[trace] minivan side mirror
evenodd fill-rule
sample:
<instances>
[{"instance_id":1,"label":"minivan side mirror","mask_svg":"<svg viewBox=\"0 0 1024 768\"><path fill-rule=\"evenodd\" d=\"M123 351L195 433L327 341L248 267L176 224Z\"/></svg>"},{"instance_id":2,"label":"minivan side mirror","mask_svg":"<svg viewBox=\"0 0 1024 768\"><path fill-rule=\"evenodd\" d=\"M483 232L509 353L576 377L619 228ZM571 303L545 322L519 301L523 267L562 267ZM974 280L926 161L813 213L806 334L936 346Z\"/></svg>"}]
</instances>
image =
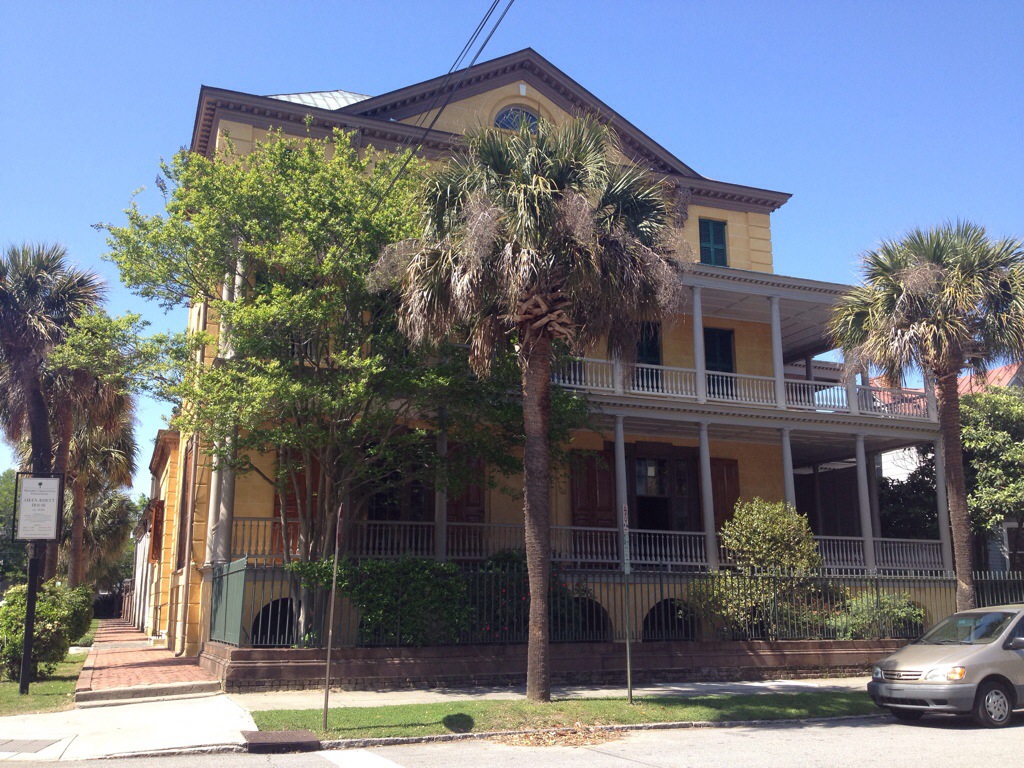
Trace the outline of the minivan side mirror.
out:
<instances>
[{"instance_id":1,"label":"minivan side mirror","mask_svg":"<svg viewBox=\"0 0 1024 768\"><path fill-rule=\"evenodd\" d=\"M1024 637L1017 637L1012 639L1007 643L1006 647L1008 650L1019 651L1024 651Z\"/></svg>"}]
</instances>

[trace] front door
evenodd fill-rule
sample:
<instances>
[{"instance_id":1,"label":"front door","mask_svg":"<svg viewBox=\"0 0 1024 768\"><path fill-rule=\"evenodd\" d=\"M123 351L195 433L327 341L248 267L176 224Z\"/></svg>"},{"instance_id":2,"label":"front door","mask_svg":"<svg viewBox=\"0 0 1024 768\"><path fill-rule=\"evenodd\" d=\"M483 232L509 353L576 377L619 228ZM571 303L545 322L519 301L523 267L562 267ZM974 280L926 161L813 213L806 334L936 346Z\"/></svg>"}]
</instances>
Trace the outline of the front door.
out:
<instances>
[{"instance_id":1,"label":"front door","mask_svg":"<svg viewBox=\"0 0 1024 768\"><path fill-rule=\"evenodd\" d=\"M642 392L662 392L661 372L659 369L662 364L660 324L651 322L642 322L640 326L637 344L637 366L634 370L633 377L633 389Z\"/></svg>"}]
</instances>

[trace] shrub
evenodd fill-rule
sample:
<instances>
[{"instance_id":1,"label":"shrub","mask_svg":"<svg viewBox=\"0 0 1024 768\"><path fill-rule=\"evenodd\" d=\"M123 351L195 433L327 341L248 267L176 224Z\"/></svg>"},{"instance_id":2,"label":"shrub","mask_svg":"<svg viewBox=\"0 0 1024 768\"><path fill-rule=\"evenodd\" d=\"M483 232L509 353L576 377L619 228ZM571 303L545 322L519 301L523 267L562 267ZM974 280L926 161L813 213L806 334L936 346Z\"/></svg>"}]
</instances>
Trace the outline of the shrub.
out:
<instances>
[{"instance_id":1,"label":"shrub","mask_svg":"<svg viewBox=\"0 0 1024 768\"><path fill-rule=\"evenodd\" d=\"M59 589L48 582L38 593L36 605L31 666L31 679L35 680L51 674L58 663L66 657L69 647L69 636L68 632L69 616ZM5 594L0 609L0 665L11 680L19 680L20 674L26 617L27 586L21 585L10 588Z\"/></svg>"},{"instance_id":2,"label":"shrub","mask_svg":"<svg viewBox=\"0 0 1024 768\"><path fill-rule=\"evenodd\" d=\"M925 615L924 609L912 602L907 593L891 594L865 593L848 600L843 611L833 616L830 622L837 639L849 640L854 639L869 639L893 637L898 638L916 637L922 634Z\"/></svg>"},{"instance_id":3,"label":"shrub","mask_svg":"<svg viewBox=\"0 0 1024 768\"><path fill-rule=\"evenodd\" d=\"M722 527L722 540L736 568L712 574L694 585L694 596L709 623L719 625L727 637L738 639L760 638L773 639L824 633L827 622L828 604L816 580L822 561L806 517L787 504L756 499L738 503L733 518Z\"/></svg>"},{"instance_id":4,"label":"shrub","mask_svg":"<svg viewBox=\"0 0 1024 768\"><path fill-rule=\"evenodd\" d=\"M356 562L346 559L339 561L338 590L351 599L361 615L358 640L359 645L418 646L454 643L468 626L470 610L466 583L457 565L418 558L401 558L394 560L369 560ZM300 577L307 588L329 588L332 568L331 559L312 563L294 563L288 567Z\"/></svg>"},{"instance_id":5,"label":"shrub","mask_svg":"<svg viewBox=\"0 0 1024 768\"><path fill-rule=\"evenodd\" d=\"M72 641L82 637L88 632L93 616L93 596L91 587L83 586L72 589L57 585L53 582L46 582L42 587L42 591L48 591L52 596L53 601L61 604L66 617L68 636Z\"/></svg>"},{"instance_id":6,"label":"shrub","mask_svg":"<svg viewBox=\"0 0 1024 768\"><path fill-rule=\"evenodd\" d=\"M818 569L823 565L807 517L800 514L792 507L782 502L768 502L756 497L753 501L737 503L733 518L724 524L722 530L722 541L739 568L746 571L779 571L789 573L801 573Z\"/></svg>"}]
</instances>

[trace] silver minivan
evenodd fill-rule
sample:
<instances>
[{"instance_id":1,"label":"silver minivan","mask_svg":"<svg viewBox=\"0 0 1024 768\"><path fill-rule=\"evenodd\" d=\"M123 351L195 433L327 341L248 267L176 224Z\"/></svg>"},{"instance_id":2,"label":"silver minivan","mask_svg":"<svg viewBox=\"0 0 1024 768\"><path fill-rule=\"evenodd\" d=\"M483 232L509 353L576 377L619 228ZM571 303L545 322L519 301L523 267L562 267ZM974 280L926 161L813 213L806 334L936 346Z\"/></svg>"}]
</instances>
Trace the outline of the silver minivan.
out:
<instances>
[{"instance_id":1,"label":"silver minivan","mask_svg":"<svg viewBox=\"0 0 1024 768\"><path fill-rule=\"evenodd\" d=\"M1024 708L1024 603L976 609L953 614L938 624L919 639L880 661L874 666L868 692L875 704L890 711L900 720L915 720L929 712L970 713L983 726L996 727L1010 724L1013 709Z\"/></svg>"}]
</instances>

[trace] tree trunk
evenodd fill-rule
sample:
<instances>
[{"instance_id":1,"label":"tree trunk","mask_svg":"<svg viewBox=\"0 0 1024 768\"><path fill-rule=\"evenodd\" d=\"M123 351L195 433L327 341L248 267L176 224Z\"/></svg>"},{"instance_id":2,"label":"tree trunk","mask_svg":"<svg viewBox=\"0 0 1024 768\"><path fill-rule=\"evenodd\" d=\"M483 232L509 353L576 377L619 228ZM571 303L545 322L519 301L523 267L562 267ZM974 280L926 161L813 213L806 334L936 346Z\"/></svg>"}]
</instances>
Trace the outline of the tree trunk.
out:
<instances>
[{"instance_id":1,"label":"tree trunk","mask_svg":"<svg viewBox=\"0 0 1024 768\"><path fill-rule=\"evenodd\" d=\"M54 447L54 460L52 472L64 475L66 489L68 485L68 469L72 437L74 428L74 409L71 404L71 397L64 396L64 401L56 406L55 430L57 441ZM43 571L43 581L55 579L57 572L59 545L62 537L63 519L63 514L58 516L57 539L48 543L45 567ZM77 552L77 562L82 558L81 543ZM69 567L69 584L71 580L71 572ZM75 547L73 538L70 547ZM69 552L69 564L72 558Z\"/></svg>"},{"instance_id":2,"label":"tree trunk","mask_svg":"<svg viewBox=\"0 0 1024 768\"><path fill-rule=\"evenodd\" d=\"M549 638L550 540L550 521L549 420L551 404L551 341L546 335L540 335L522 354L523 409L525 436L524 459L524 530L530 597L527 668L527 699L543 703L550 700Z\"/></svg>"},{"instance_id":3,"label":"tree trunk","mask_svg":"<svg viewBox=\"0 0 1024 768\"><path fill-rule=\"evenodd\" d=\"M49 474L52 470L53 450L49 419L49 411L37 373L40 363L36 360L24 361L24 365L28 368L21 379L26 383L23 389L27 394L27 414L30 432L32 473L42 475ZM41 582L50 558L46 541L33 541L30 557L36 557L40 562L38 572ZM55 569L56 557L54 553L52 560Z\"/></svg>"},{"instance_id":4,"label":"tree trunk","mask_svg":"<svg viewBox=\"0 0 1024 768\"><path fill-rule=\"evenodd\" d=\"M957 373L937 377L938 389L937 405L946 475L946 486L957 582L957 610L966 610L976 607L973 576L974 566L971 526L968 510L961 433L960 408Z\"/></svg>"},{"instance_id":5,"label":"tree trunk","mask_svg":"<svg viewBox=\"0 0 1024 768\"><path fill-rule=\"evenodd\" d=\"M70 546L68 553L68 587L75 588L83 582L85 573L84 560L85 495L85 485L76 479L71 486L73 502Z\"/></svg>"}]
</instances>

